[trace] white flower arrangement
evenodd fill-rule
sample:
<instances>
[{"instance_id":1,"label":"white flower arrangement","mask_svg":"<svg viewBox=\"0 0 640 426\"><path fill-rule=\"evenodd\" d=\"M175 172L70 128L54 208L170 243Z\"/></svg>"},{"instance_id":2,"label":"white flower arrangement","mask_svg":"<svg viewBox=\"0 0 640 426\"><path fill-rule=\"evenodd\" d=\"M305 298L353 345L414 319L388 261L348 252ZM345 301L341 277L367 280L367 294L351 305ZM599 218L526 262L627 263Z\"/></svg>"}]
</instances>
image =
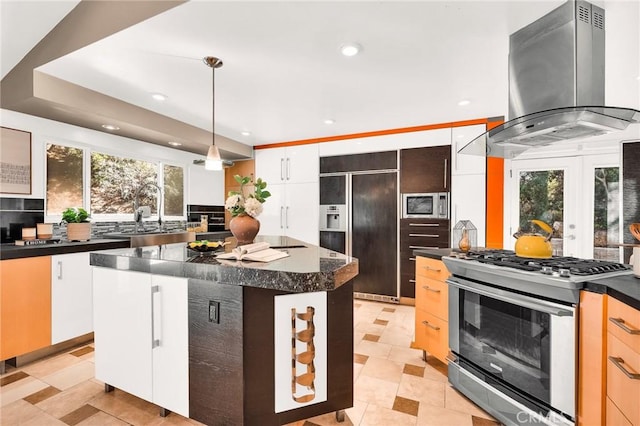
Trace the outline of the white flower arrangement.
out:
<instances>
[{"instance_id":1,"label":"white flower arrangement","mask_svg":"<svg viewBox=\"0 0 640 426\"><path fill-rule=\"evenodd\" d=\"M225 202L225 208L231 212L232 218L242 214L246 214L255 218L263 211L262 203L271 195L270 192L265 190L267 183L259 177L254 183L254 192L245 196L245 186L251 182L251 178L247 176L234 175L234 179L240 184L240 191L230 191Z\"/></svg>"}]
</instances>

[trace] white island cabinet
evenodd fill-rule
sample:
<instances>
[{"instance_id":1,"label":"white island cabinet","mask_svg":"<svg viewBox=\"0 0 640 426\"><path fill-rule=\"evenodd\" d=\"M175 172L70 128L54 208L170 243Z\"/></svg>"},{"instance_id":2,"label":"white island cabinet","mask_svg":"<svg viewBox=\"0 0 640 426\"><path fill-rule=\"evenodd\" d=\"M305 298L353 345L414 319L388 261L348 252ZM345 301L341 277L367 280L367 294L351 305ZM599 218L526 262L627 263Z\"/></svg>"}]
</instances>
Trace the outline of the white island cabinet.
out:
<instances>
[{"instance_id":1,"label":"white island cabinet","mask_svg":"<svg viewBox=\"0 0 640 426\"><path fill-rule=\"evenodd\" d=\"M89 263L89 252L67 254L51 256L51 343L56 344L93 332L92 295L92 281L91 267Z\"/></svg>"},{"instance_id":2,"label":"white island cabinet","mask_svg":"<svg viewBox=\"0 0 640 426\"><path fill-rule=\"evenodd\" d=\"M95 345L95 377L108 385L125 391L185 417L189 417L188 336L188 279L103 268L94 266L93 279Z\"/></svg>"}]
</instances>

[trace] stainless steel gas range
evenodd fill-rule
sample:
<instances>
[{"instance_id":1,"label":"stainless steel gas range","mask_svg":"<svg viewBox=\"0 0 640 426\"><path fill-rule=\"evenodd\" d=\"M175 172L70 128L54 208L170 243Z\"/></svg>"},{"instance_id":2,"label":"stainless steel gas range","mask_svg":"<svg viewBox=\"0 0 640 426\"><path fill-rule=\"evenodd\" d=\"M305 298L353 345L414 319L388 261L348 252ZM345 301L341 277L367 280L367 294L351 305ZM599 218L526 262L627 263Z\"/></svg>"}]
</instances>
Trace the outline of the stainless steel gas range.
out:
<instances>
[{"instance_id":1,"label":"stainless steel gas range","mask_svg":"<svg viewBox=\"0 0 640 426\"><path fill-rule=\"evenodd\" d=\"M452 275L447 281L449 285L449 343L453 356L448 368L448 377L453 386L504 424L511 425L533 424L564 425L575 425L576 411L577 332L578 328L577 307L579 300L579 292L585 282L591 279L632 273L628 266L616 263L567 257L553 257L549 259L522 258L507 250L485 250L443 257L443 261Z\"/></svg>"}]
</instances>

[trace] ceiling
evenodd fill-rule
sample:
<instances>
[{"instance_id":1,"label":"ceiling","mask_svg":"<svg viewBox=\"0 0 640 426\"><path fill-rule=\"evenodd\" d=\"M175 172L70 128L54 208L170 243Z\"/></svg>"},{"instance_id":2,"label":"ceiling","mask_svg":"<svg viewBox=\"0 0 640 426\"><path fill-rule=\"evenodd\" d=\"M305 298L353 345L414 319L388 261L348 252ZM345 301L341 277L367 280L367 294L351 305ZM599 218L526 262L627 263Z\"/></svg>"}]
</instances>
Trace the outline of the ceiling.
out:
<instances>
[{"instance_id":1,"label":"ceiling","mask_svg":"<svg viewBox=\"0 0 640 426\"><path fill-rule=\"evenodd\" d=\"M243 151L236 158L248 155L241 147L504 115L507 111L508 35L560 5L564 1L358 1L350 2L266 1L114 2L59 1L51 2L15 2L2 0L2 73L3 107L101 130L108 119L122 129L112 133L165 145L170 139L184 144L178 148L203 154L211 143L212 117L212 70L201 61L204 56L217 56L225 63L215 73L215 143L228 144L228 154ZM631 39L640 40L637 0L593 2L620 16L630 15ZM633 54L629 70L618 74L622 84L638 94L638 53ZM25 73L35 69L29 95L4 95ZM342 57L338 48L346 42L357 42L364 48L358 56ZM163 4L150 12L126 13L132 2L146 8L149 3ZM606 37L614 36L626 26L608 24ZM56 32L44 35L71 10ZM152 92L168 96L162 103L151 99ZM101 13L89 11L102 2ZM614 105L639 108L632 95L632 105ZM470 105L458 106L460 100L470 100ZM94 26L77 24L94 19ZM41 39L39 50L29 51ZM97 25L102 30L88 37ZM111 18L115 25L102 27Z\"/></svg>"}]
</instances>

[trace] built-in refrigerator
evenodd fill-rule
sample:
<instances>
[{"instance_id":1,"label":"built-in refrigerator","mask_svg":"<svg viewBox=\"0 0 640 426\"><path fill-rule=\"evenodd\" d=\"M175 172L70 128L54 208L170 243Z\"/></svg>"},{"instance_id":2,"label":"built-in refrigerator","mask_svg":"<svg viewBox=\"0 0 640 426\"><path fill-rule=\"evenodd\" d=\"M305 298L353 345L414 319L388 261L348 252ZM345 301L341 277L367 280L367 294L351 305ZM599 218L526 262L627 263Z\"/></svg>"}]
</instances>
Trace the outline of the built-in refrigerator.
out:
<instances>
[{"instance_id":1,"label":"built-in refrigerator","mask_svg":"<svg viewBox=\"0 0 640 426\"><path fill-rule=\"evenodd\" d=\"M397 302L399 297L398 282L398 171L396 167L379 170L360 170L345 172L320 173L320 246L356 257L359 261L359 273L354 282L354 295L361 298Z\"/></svg>"}]
</instances>

